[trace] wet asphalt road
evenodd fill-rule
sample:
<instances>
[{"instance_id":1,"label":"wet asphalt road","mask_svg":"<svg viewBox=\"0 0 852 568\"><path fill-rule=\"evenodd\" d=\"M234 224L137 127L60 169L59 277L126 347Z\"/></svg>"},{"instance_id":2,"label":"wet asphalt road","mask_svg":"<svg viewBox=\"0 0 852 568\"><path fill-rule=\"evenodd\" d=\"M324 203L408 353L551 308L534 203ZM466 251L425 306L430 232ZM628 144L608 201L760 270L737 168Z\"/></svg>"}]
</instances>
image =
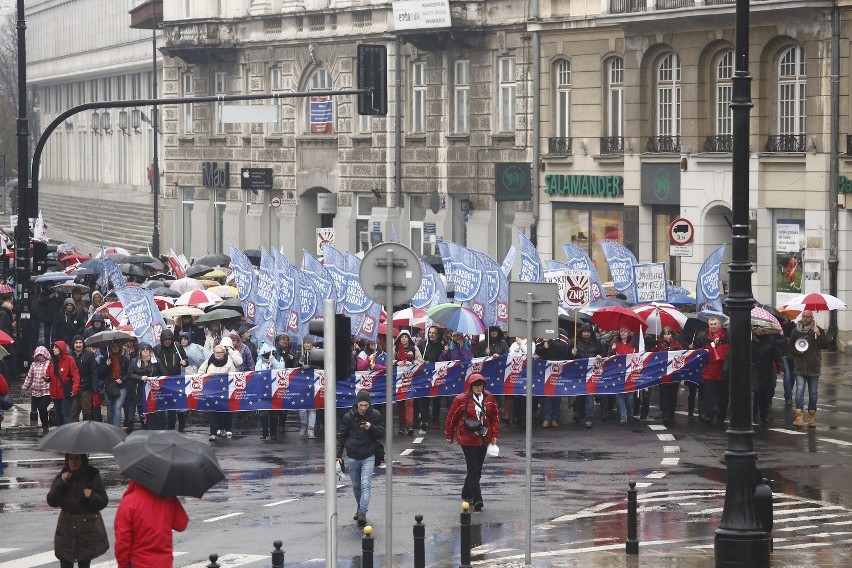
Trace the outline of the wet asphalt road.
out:
<instances>
[{"instance_id":1,"label":"wet asphalt road","mask_svg":"<svg viewBox=\"0 0 852 568\"><path fill-rule=\"evenodd\" d=\"M660 553L712 552L714 530L718 527L724 496L726 470L721 461L727 442L724 430L689 421L681 412L674 427L664 428L658 420L634 421L625 427L598 421L591 431L571 423L565 402L559 429L534 428L533 463L533 565L555 566L597 551L622 550L626 532L625 503L628 481L636 481L640 489L640 540L644 549ZM200 499L187 499L185 505L192 521L187 532L175 535L176 566L205 566L208 553L227 555L225 566L262 566L268 562L273 540L283 540L287 565L324 566L325 542L322 443L302 439L291 430L276 443L260 441L257 420L246 418L233 439L215 442L217 454L228 478ZM827 353L821 385L817 429L791 429L792 410L776 397L769 426L757 428L755 440L759 468L771 479L775 495L775 549L812 552L814 565L836 565L818 561L821 555L852 566L852 491L848 482L852 469L852 428L850 422L852 375L843 356ZM396 436L394 451L394 565L412 565L412 525L416 514L424 515L428 566L457 566L459 562L459 494L464 476L464 462L459 446L447 446L441 432L431 431L422 436ZM36 429L14 424L27 416L8 413L1 441L6 472L0 479L0 568L33 567L55 561L50 552L57 513L45 504L46 491L61 465L57 455L36 450ZM523 430L511 428L500 433L501 457L487 460L482 483L486 510L473 515L474 566L492 566L524 560L525 476ZM360 567L360 535L351 518L355 507L348 478L338 490L338 565ZM383 565L386 492L384 470L377 470L368 520L375 530L377 565ZM109 456L92 460L104 477L111 501L103 517L110 527L125 482ZM188 435L206 442L207 429L200 422L189 427ZM92 564L108 566L109 554ZM681 393L679 404L685 407L685 393Z\"/></svg>"}]
</instances>

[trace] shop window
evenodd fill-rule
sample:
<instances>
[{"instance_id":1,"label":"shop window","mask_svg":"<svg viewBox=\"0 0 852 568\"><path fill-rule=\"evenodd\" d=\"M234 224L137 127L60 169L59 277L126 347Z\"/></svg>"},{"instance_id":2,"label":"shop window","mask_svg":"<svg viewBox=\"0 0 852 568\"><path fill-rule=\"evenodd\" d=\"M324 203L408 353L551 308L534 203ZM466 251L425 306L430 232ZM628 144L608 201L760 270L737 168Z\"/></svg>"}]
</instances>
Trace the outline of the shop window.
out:
<instances>
[{"instance_id":1,"label":"shop window","mask_svg":"<svg viewBox=\"0 0 852 568\"><path fill-rule=\"evenodd\" d=\"M614 207L605 205L593 206L584 209L578 208L578 204L561 204L553 210L554 220L553 228L554 234L554 259L563 257L561 245L569 243L579 246L589 255L602 281L611 280L607 264L600 242L616 242L624 245L624 223L623 208L619 206Z\"/></svg>"}]
</instances>

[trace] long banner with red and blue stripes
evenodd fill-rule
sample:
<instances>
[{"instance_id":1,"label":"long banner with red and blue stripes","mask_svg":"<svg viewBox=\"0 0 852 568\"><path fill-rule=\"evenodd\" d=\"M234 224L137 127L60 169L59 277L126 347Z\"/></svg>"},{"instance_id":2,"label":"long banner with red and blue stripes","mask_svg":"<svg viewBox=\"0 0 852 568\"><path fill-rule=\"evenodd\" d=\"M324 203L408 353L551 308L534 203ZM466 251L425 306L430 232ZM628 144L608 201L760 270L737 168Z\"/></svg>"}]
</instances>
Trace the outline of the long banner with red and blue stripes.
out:
<instances>
[{"instance_id":1,"label":"long banner with red and blue stripes","mask_svg":"<svg viewBox=\"0 0 852 568\"><path fill-rule=\"evenodd\" d=\"M324 370L290 369L198 375L184 375L150 378L146 385L145 413L167 410L230 411L324 409ZM533 358L533 396L607 395L635 391L670 382L689 381L699 385L709 352L702 350L667 351L615 356L602 359L584 359L565 361L549 361ZM525 395L527 357L502 355L469 360L419 364L395 369L395 401L460 394L469 373L480 372L487 380L487 390L496 395ZM362 390L371 391L373 404L385 404L386 376L385 371L365 371L337 381L336 407L351 407L355 402L356 393Z\"/></svg>"}]
</instances>

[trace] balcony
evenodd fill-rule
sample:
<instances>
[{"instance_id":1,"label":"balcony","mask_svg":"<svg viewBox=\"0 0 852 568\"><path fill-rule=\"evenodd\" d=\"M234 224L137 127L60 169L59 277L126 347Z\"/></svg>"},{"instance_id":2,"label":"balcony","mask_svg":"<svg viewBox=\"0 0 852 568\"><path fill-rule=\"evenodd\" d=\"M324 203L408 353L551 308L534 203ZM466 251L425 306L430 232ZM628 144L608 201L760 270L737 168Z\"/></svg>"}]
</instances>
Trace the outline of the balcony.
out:
<instances>
[{"instance_id":1,"label":"balcony","mask_svg":"<svg viewBox=\"0 0 852 568\"><path fill-rule=\"evenodd\" d=\"M162 50L167 55L179 58L190 64L217 63L232 63L236 61L237 47L237 25L231 21L182 21L166 27L164 31L165 44Z\"/></svg>"},{"instance_id":2,"label":"balcony","mask_svg":"<svg viewBox=\"0 0 852 568\"><path fill-rule=\"evenodd\" d=\"M708 136L705 141L703 149L704 152L725 153L731 153L733 148L733 135L717 135L715 136Z\"/></svg>"},{"instance_id":3,"label":"balcony","mask_svg":"<svg viewBox=\"0 0 852 568\"><path fill-rule=\"evenodd\" d=\"M786 135L770 135L767 140L765 151L769 153L780 153L784 152L793 153L804 153L806 148L805 143L805 134L790 134Z\"/></svg>"},{"instance_id":4,"label":"balcony","mask_svg":"<svg viewBox=\"0 0 852 568\"><path fill-rule=\"evenodd\" d=\"M622 137L600 137L600 155L615 155L624 153L625 145L625 139Z\"/></svg>"},{"instance_id":5,"label":"balcony","mask_svg":"<svg viewBox=\"0 0 852 568\"><path fill-rule=\"evenodd\" d=\"M624 13L643 12L647 10L647 0L610 0L610 14Z\"/></svg>"},{"instance_id":6,"label":"balcony","mask_svg":"<svg viewBox=\"0 0 852 568\"><path fill-rule=\"evenodd\" d=\"M646 147L646 151L650 153L674 153L679 154L681 141L679 136L673 136L665 135L663 136L657 136L649 137Z\"/></svg>"},{"instance_id":7,"label":"balcony","mask_svg":"<svg viewBox=\"0 0 852 568\"><path fill-rule=\"evenodd\" d=\"M548 139L548 153L552 155L572 155L572 138L568 137L552 137Z\"/></svg>"},{"instance_id":8,"label":"balcony","mask_svg":"<svg viewBox=\"0 0 852 568\"><path fill-rule=\"evenodd\" d=\"M673 9L694 7L695 3L694 0L656 0L656 10L666 10Z\"/></svg>"}]
</instances>

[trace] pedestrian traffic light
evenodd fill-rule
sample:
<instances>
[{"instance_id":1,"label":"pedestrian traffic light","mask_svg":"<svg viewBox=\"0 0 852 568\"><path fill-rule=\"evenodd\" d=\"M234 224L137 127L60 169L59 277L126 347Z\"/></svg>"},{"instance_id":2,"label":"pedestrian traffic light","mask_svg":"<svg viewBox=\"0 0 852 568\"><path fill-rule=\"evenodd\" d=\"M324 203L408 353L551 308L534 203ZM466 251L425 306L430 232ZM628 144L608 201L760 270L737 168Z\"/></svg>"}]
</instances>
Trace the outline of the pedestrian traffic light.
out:
<instances>
[{"instance_id":1,"label":"pedestrian traffic light","mask_svg":"<svg viewBox=\"0 0 852 568\"><path fill-rule=\"evenodd\" d=\"M368 91L358 95L358 114L370 116L386 116L388 111L387 84L387 48L383 45L362 45L357 46L357 75L358 81L357 86L359 90L364 89Z\"/></svg>"},{"instance_id":2,"label":"pedestrian traffic light","mask_svg":"<svg viewBox=\"0 0 852 568\"><path fill-rule=\"evenodd\" d=\"M39 241L32 241L32 275L41 275L46 271L47 265L47 260L48 248L46 243Z\"/></svg>"},{"instance_id":3,"label":"pedestrian traffic light","mask_svg":"<svg viewBox=\"0 0 852 568\"><path fill-rule=\"evenodd\" d=\"M351 320L347 315L335 314L335 365L337 378L348 378L352 371L352 347ZM325 320L317 319L308 322L308 332L316 338L316 342L320 343L325 334ZM310 352L309 361L315 368L324 368L324 356L325 350L315 346Z\"/></svg>"}]
</instances>

